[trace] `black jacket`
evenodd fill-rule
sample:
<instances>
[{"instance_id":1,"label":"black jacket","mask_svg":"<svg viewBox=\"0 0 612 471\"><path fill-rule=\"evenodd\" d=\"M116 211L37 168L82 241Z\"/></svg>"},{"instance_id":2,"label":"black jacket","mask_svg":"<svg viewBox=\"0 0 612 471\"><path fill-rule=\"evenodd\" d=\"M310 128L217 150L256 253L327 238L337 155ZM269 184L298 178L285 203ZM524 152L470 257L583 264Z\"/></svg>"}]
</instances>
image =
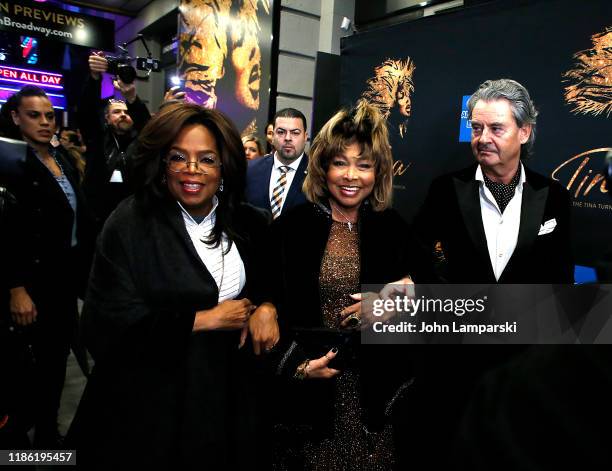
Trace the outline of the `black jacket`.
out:
<instances>
[{"instance_id":1,"label":"black jacket","mask_svg":"<svg viewBox=\"0 0 612 471\"><path fill-rule=\"evenodd\" d=\"M88 75L78 109L79 126L88 151L83 187L97 222L98 232L109 215L122 200L134 192L134 186L131 181L132 165L132 158L138 134L150 119L150 114L145 104L137 97L133 104L126 102L128 112L134 123L133 129L125 135L117 135L105 123L103 114L104 104L100 99L101 87L101 80L95 80ZM116 170L120 172L123 182L110 182L111 178Z\"/></svg>"},{"instance_id":2,"label":"black jacket","mask_svg":"<svg viewBox=\"0 0 612 471\"><path fill-rule=\"evenodd\" d=\"M400 466L409 465L443 467L455 464L450 453L464 409L478 381L488 370L504 364L525 349L525 345L467 345L421 345L415 351L415 382L409 393L407 403L420 405L405 411L405 426L401 433L405 440L413 444L415 449L400 456ZM497 284L491 264L481 214L479 195L479 182L475 181L476 165L438 178L432 183L424 204L414 222L414 229L435 271L432 282L441 282L475 284ZM573 283L573 267L570 238L570 200L568 192L557 183L524 167L526 179L524 186L517 246L500 278L499 283L531 284L536 283ZM555 218L557 225L551 233L538 235L541 224Z\"/></svg>"},{"instance_id":3,"label":"black jacket","mask_svg":"<svg viewBox=\"0 0 612 471\"><path fill-rule=\"evenodd\" d=\"M75 192L77 200L77 229L79 268L76 273L65 272L67 258L71 249L73 219L74 213L65 195L53 176L45 166L36 156L31 148L28 148L24 172L21 177L17 177L7 183L7 187L15 197L17 202L11 224L4 228L7 232L6 238L11 247L7 254L6 264L3 268L6 274L9 288L24 286L30 295L38 293L44 296L57 297L74 288L83 288L87 278L93 243L92 218L79 184L78 173L61 149L55 149L56 157Z\"/></svg>"},{"instance_id":4,"label":"black jacket","mask_svg":"<svg viewBox=\"0 0 612 471\"><path fill-rule=\"evenodd\" d=\"M465 169L437 178L431 185L424 204L414 222L414 228L424 248L431 258L432 265L436 265L439 277L443 281L459 283L496 283L489 256L482 218L479 197L479 182L475 180L476 164ZM498 283L573 283L573 262L570 235L570 218L571 206L569 194L559 183L525 168L526 181L523 190L519 235L516 248ZM555 218L557 226L550 234L538 235L540 225Z\"/></svg>"},{"instance_id":5,"label":"black jacket","mask_svg":"<svg viewBox=\"0 0 612 471\"><path fill-rule=\"evenodd\" d=\"M285 378L284 383L289 389L282 394L278 404L283 404L280 421L294 421L312 425L323 433L329 433L333 415L334 380L294 382L292 378L298 365L309 356L295 340L293 333L296 328L323 328L319 289L319 273L331 227L331 216L321 207L308 202L294 209L273 222L273 250L275 263L272 278L277 289L275 299L283 331L279 353L277 374ZM409 274L418 279L418 263L412 252L413 246L407 225L393 209L375 213L368 204L363 204L359 220L361 265L360 282L364 284L383 284L398 280ZM379 429L386 419L385 414L391 412L394 395L411 377L410 351L402 345L359 345L357 349L358 365L362 380L362 401L365 423L373 429Z\"/></svg>"},{"instance_id":6,"label":"black jacket","mask_svg":"<svg viewBox=\"0 0 612 471\"><path fill-rule=\"evenodd\" d=\"M191 332L196 311L213 308L217 303L218 291L215 281L198 255L188 234L177 202L169 197L158 198L147 190L121 203L108 220L99 238L89 289L82 315L82 326L85 342L96 363L68 437L70 446L76 446L87 469L106 469L119 460L142 467L153 466L207 469L236 469L253 464L263 451L257 449L261 435L257 429L258 384L254 377L253 360L248 347L238 350L239 331ZM247 205L237 208L238 232L244 239L235 241L245 265L247 280L244 296L258 304L265 300L259 293L258 283L266 280L259 275L265 252L260 248L267 239L267 221L259 211Z\"/></svg>"}]
</instances>

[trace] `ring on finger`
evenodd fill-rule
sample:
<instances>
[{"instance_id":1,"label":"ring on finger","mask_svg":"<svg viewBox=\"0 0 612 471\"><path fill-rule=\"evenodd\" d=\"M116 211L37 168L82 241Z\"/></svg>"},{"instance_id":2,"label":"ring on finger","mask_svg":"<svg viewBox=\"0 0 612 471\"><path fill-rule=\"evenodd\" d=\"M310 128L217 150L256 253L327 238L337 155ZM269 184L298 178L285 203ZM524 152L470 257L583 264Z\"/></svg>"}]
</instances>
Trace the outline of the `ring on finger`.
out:
<instances>
[{"instance_id":1,"label":"ring on finger","mask_svg":"<svg viewBox=\"0 0 612 471\"><path fill-rule=\"evenodd\" d=\"M361 325L361 320L360 316L356 313L352 314L346 318L346 325L349 327L356 327L360 325Z\"/></svg>"}]
</instances>

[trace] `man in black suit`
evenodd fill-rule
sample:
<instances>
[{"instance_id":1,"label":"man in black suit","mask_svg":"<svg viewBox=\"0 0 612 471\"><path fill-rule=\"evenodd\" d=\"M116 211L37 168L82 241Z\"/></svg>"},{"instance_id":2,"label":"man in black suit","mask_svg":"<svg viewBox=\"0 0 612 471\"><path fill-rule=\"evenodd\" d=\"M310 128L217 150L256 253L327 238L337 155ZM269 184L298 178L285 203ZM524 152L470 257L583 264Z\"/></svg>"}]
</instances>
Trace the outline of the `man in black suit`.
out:
<instances>
[{"instance_id":1,"label":"man in black suit","mask_svg":"<svg viewBox=\"0 0 612 471\"><path fill-rule=\"evenodd\" d=\"M468 111L472 126L471 146L476 160L475 164L465 169L439 177L432 183L424 205L415 222L415 227L434 262L439 280L458 283L573 283L573 263L571 255L569 223L571 207L569 193L556 182L527 168L522 161L531 154L535 138L537 113L526 89L514 80L503 79L484 82L468 101Z\"/></svg>"},{"instance_id":2,"label":"man in black suit","mask_svg":"<svg viewBox=\"0 0 612 471\"><path fill-rule=\"evenodd\" d=\"M304 151L306 140L308 136L305 116L298 110L291 108L286 108L277 112L274 118L274 136L273 140L275 151L259 159L249 161L247 176L246 197L248 202L256 206L270 211L275 219L289 209L307 201L301 190L308 164L308 157Z\"/></svg>"},{"instance_id":3,"label":"man in black suit","mask_svg":"<svg viewBox=\"0 0 612 471\"><path fill-rule=\"evenodd\" d=\"M537 113L526 88L512 80L502 79L484 82L469 99L468 108L472 129L471 147L477 163L467 168L438 178L432 183L424 205L415 221L415 231L429 258L435 273L434 282L485 284L506 283L573 283L573 266L571 254L569 220L571 207L569 193L556 182L527 168L522 161L532 152L535 137ZM419 409L403 413L406 430L398 432L413 443L411 455L404 459L421 464L439 460L441 466L451 464L450 452L464 409L479 378L488 370L507 361L524 347L513 345L429 345L423 350L411 350L415 366L415 380L407 404L419 404Z\"/></svg>"}]
</instances>

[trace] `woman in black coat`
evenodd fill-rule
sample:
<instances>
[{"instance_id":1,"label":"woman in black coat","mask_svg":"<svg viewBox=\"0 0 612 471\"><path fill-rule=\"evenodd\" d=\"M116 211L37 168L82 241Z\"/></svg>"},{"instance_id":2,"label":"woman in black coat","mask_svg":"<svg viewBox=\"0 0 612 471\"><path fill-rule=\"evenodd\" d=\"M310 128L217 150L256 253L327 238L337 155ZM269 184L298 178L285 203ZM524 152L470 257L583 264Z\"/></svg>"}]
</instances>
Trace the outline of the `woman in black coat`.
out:
<instances>
[{"instance_id":1,"label":"woman in black coat","mask_svg":"<svg viewBox=\"0 0 612 471\"><path fill-rule=\"evenodd\" d=\"M234 125L221 113L190 104L178 104L165 107L147 125L140 136L135 168L145 187L119 205L106 223L100 237L82 317L85 341L96 363L69 435L79 454L79 462L87 469L107 469L117 462L144 467L215 469L235 469L262 466L266 453L257 412L259 386L252 346L244 341L250 331L255 352L272 347L279 339L274 306L268 303L260 276L267 240L267 217L242 201L246 166L240 137Z\"/></svg>"},{"instance_id":2,"label":"woman in black coat","mask_svg":"<svg viewBox=\"0 0 612 471\"><path fill-rule=\"evenodd\" d=\"M4 303L1 309L5 315L8 307L14 324L29 338L35 362L36 397L29 405L34 415L35 429L34 446L38 448L55 448L59 446L57 427L57 415L64 382L67 358L77 321L77 298L80 286L84 285L91 244L91 223L80 187L78 174L67 156L59 149L54 149L50 144L55 128L55 113L48 97L42 89L27 85L11 97L3 107L3 115L11 118L14 127L6 134L23 140L28 144L26 159L22 175L7 178L6 186L16 199L13 222L2 228L10 246L3 269L6 275L10 291L8 306Z\"/></svg>"},{"instance_id":3,"label":"woman in black coat","mask_svg":"<svg viewBox=\"0 0 612 471\"><path fill-rule=\"evenodd\" d=\"M394 405L410 377L409 359L401 348L384 345L360 345L361 301L362 284L383 284L399 280L404 284L411 284L409 277L412 267L407 226L396 212L390 208L392 188L392 159L385 122L374 107L361 102L355 110L338 112L322 129L313 142L304 190L310 202L298 207L273 223L273 243L278 259L277 306L284 331L277 374L285 378L284 405L276 432L275 469L391 469L394 457L390 419Z\"/></svg>"}]
</instances>

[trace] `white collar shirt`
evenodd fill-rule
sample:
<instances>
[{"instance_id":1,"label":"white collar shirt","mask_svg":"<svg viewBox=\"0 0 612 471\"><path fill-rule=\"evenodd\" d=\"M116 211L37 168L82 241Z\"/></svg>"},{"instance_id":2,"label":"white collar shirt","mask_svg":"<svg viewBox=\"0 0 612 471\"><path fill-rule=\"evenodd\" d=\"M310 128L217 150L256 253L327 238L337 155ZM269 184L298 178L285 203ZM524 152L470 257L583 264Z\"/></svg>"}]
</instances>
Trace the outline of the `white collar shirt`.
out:
<instances>
[{"instance_id":1,"label":"white collar shirt","mask_svg":"<svg viewBox=\"0 0 612 471\"><path fill-rule=\"evenodd\" d=\"M304 152L288 166L289 170L287 172L287 181L280 206L281 212L283 208L290 188L299 166L304 156ZM275 152L273 157L274 161L270 179L269 192L269 202L272 198L273 192L281 175L280 167L286 165L277 158L277 152Z\"/></svg>"},{"instance_id":2,"label":"white collar shirt","mask_svg":"<svg viewBox=\"0 0 612 471\"><path fill-rule=\"evenodd\" d=\"M521 174L513 196L502 214L498 205L490 190L486 187L481 166L477 166L475 178L479 183L479 196L482 220L484 228L491 265L496 279L499 280L515 250L517 243L520 225L522 201L523 186L526 181L525 171L521 162Z\"/></svg>"},{"instance_id":3,"label":"white collar shirt","mask_svg":"<svg viewBox=\"0 0 612 471\"><path fill-rule=\"evenodd\" d=\"M183 206L179 203L186 228L198 255L214 279L219 290L218 302L236 298L246 284L246 274L243 261L234 242L229 253L224 254L229 242L227 236L223 233L222 243L217 247L204 243L212 232L216 219L216 211L218 204L218 198L213 196L213 207L209 214L199 223L187 212Z\"/></svg>"}]
</instances>

